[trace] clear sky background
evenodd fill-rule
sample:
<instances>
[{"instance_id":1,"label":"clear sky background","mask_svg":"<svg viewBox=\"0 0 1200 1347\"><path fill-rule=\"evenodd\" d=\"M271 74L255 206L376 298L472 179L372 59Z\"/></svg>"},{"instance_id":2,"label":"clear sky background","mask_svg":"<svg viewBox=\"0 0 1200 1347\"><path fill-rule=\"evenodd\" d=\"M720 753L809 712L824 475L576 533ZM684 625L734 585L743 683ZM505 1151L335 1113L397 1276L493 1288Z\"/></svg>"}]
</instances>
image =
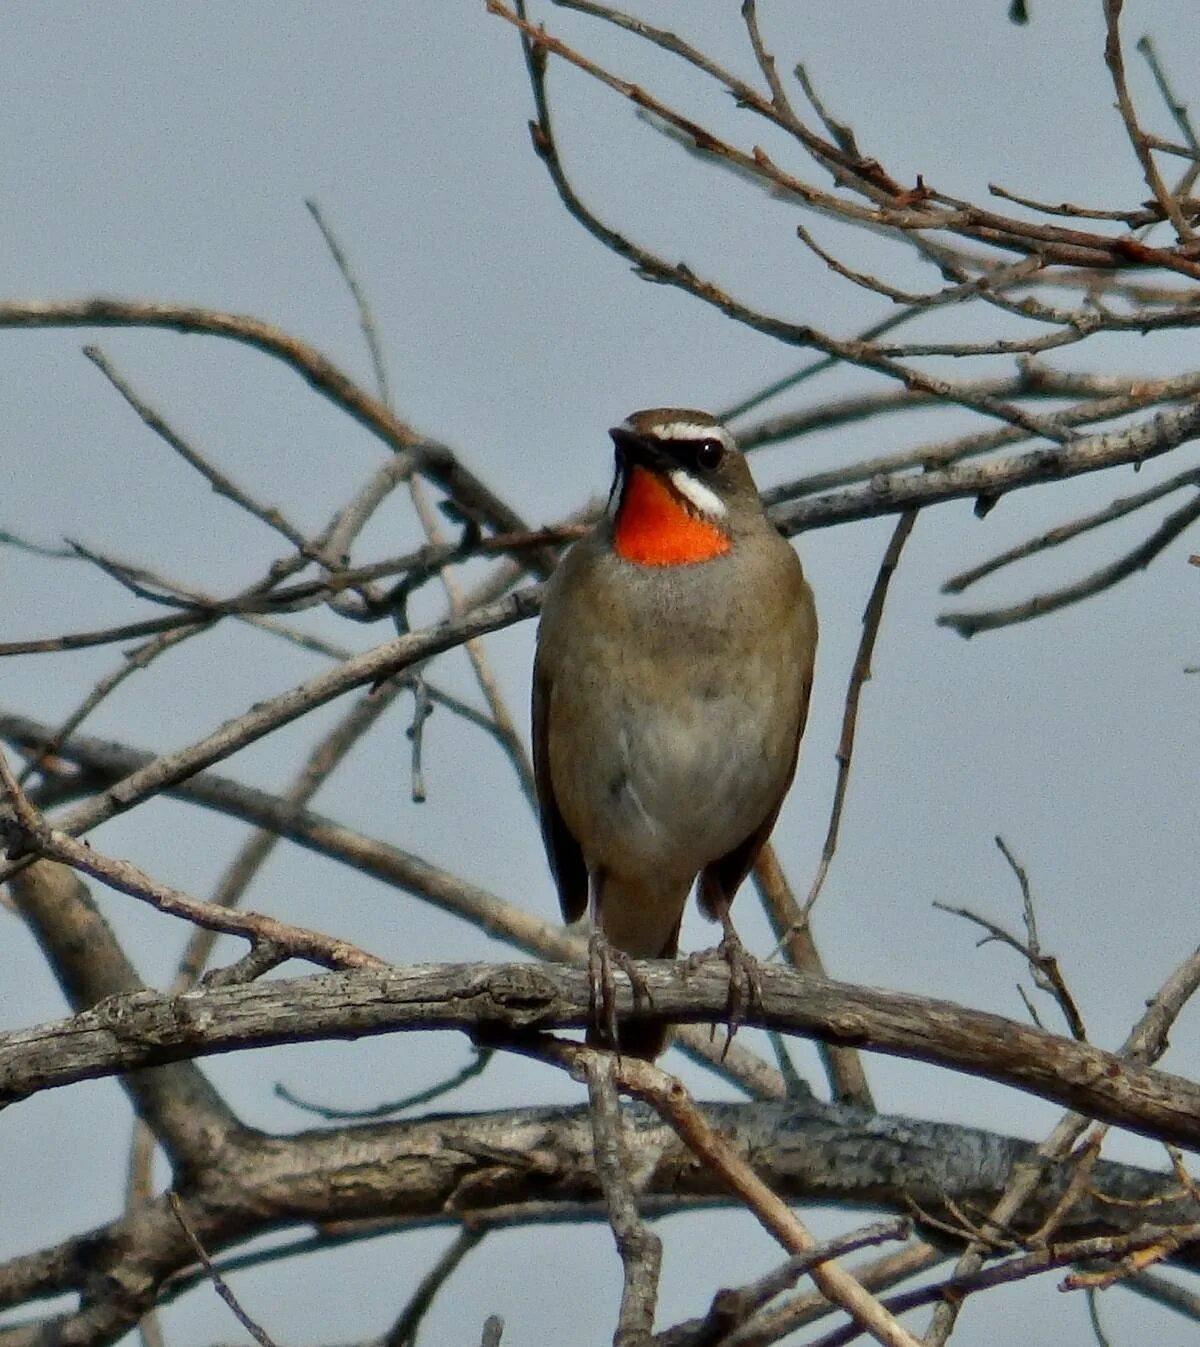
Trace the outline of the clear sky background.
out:
<instances>
[{"instance_id":1,"label":"clear sky background","mask_svg":"<svg viewBox=\"0 0 1200 1347\"><path fill-rule=\"evenodd\" d=\"M190 302L255 314L307 338L367 384L371 375L353 307L302 202L317 198L351 253L384 335L399 413L455 450L534 522L559 520L609 484L608 427L642 405L723 407L806 360L675 292L645 284L566 216L528 142L529 93L514 31L476 4L200 4L7 4L0 12L0 80L4 89L0 295L17 299L115 295ZM1200 677L1200 573L1186 565L1187 538L1142 575L1087 605L967 643L935 625L944 578L1014 542L1194 463L1192 446L1164 463L1008 497L981 522L966 501L922 514L896 581L865 700L842 846L817 912L816 933L832 974L1022 1017L1016 960L931 904L961 903L1015 925L1019 894L991 839L1001 832L1032 876L1046 947L1059 954L1096 1043L1114 1047L1196 937L1196 813ZM151 437L78 350L94 339L140 392L241 482L315 529L379 462L384 449L273 361L229 344L166 333L0 332L0 527L49 543L71 536L223 594L256 577L278 546ZM833 109L894 174L979 199L990 180L1034 197L1128 206L1146 197L1103 70L1100 3L1034 4L1030 27L1010 25L1005 0L813 0L764 6L764 27L785 71L801 58ZM681 155L612 94L556 64L550 81L565 162L583 196L617 227L773 312L847 336L882 315L886 302L840 283L795 239L796 210ZM406 707L397 706L316 802L322 810L440 862L547 917L556 909L535 826L494 746L441 712L426 743L427 805L408 802ZM117 1212L130 1111L116 1085L104 1083L40 1097L0 1116L0 1256L23 1251ZM429 1316L424 1342L469 1343L488 1312L507 1317L506 1344L607 1342L615 1316L620 1273L608 1230L499 1233L482 1244ZM824 837L842 698L866 597L891 526L885 519L801 538L823 625L817 687L801 772L775 836L786 870L805 889ZM317 671L317 659L230 627L129 682L86 727L161 752ZM247 1306L280 1342L352 1341L382 1332L450 1234L433 1231L243 1277ZM309 1120L272 1098L276 1079L330 1102L367 1104L430 1083L468 1059L466 1042L445 1036L240 1055L204 1065L249 1123L286 1130ZM253 906L348 937L397 962L510 956L456 920L285 847L252 893ZM6 637L48 634L139 617L133 599L86 567L0 552ZM196 894L208 893L242 833L228 822L158 802L97 832L97 844ZM714 1285L761 1273L777 1256L768 1239L740 1215L669 1220L661 1324L701 1310ZM933 1069L875 1058L867 1064L880 1108L1044 1136L1058 1114L1049 1105ZM613 29L540 5L549 29L741 140L776 145L726 98ZM950 410L823 434L755 458L760 485L962 431L970 418ZM1044 1280L973 1305L956 1343L1091 1342L1084 1305ZM111 649L0 665L0 702L50 722L64 717L117 658ZM1149 534L1174 501L981 585L978 602L1016 600L1084 573ZM62 1000L18 922L0 912L0 1023L10 1028L62 1014ZM1153 34L1184 98L1197 96L1200 32L1190 0L1129 0L1126 35ZM1049 363L1161 374L1194 367L1197 344L1187 336L1089 343ZM736 6L674 2L641 7L755 78ZM551 1072L505 1059L461 1095L464 1108L578 1099L580 1090ZM116 895L100 895L149 982L168 978L184 935ZM230 762L224 770L275 790L285 785L328 710ZM1184 1343L1184 1325L1118 1291L1101 1302L1115 1342ZM233 1339L227 1311L203 1288L164 1316L171 1347ZM511 703L524 718L534 629L528 624L489 641ZM366 560L417 541L416 526L398 499L376 521L355 554ZM906 285L934 285L903 253L866 238L847 257ZM1200 1070L1195 1007L1178 1022L1168 1069ZM804 386L804 405L871 384L845 371ZM1170 126L1131 50L1133 89L1155 130ZM362 648L387 635L317 618L313 629ZM1159 1148L1114 1136L1108 1154L1160 1166ZM741 900L741 930L760 953L770 945L753 901ZM441 676L467 695L473 686L460 652ZM684 947L711 944L713 929L691 916ZM816 1214L823 1234L854 1218ZM417 617L439 612L431 589Z\"/></svg>"}]
</instances>

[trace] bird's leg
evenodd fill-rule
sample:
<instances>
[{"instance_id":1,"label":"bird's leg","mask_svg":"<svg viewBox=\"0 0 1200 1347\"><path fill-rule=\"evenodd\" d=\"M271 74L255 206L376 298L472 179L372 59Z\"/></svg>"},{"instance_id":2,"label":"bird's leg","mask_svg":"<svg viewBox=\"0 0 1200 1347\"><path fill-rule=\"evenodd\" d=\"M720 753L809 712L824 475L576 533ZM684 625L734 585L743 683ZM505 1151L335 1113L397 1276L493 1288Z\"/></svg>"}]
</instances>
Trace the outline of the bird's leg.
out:
<instances>
[{"instance_id":1,"label":"bird's leg","mask_svg":"<svg viewBox=\"0 0 1200 1347\"><path fill-rule=\"evenodd\" d=\"M688 963L718 957L728 965L730 978L726 1010L728 1035L722 1054L727 1053L747 1006L757 1005L761 1007L763 1000L760 961L745 948L732 923L729 900L722 894L710 892L708 898L711 910L722 924L723 938L717 947L690 957Z\"/></svg>"},{"instance_id":2,"label":"bird's leg","mask_svg":"<svg viewBox=\"0 0 1200 1347\"><path fill-rule=\"evenodd\" d=\"M597 1040L609 1046L615 1046L617 1038L616 991L612 964L615 951L601 932L597 930L589 937L588 948L589 994L591 1025Z\"/></svg>"},{"instance_id":3,"label":"bird's leg","mask_svg":"<svg viewBox=\"0 0 1200 1347\"><path fill-rule=\"evenodd\" d=\"M600 930L595 930L589 938L588 952L589 992L592 1033L599 1042L620 1052L620 1044L616 1008L616 990L613 968L614 964L620 967L630 981L635 1008L654 1004L649 988L628 954L614 946Z\"/></svg>"}]
</instances>

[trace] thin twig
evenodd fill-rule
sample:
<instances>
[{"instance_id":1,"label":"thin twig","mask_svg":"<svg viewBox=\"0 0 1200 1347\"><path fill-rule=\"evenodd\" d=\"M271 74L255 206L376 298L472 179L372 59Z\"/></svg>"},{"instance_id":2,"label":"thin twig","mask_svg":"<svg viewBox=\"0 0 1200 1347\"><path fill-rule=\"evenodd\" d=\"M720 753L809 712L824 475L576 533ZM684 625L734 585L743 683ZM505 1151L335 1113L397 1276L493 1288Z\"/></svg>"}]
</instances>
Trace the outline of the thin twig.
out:
<instances>
[{"instance_id":1,"label":"thin twig","mask_svg":"<svg viewBox=\"0 0 1200 1347\"><path fill-rule=\"evenodd\" d=\"M262 1327L247 1314L226 1282L211 1261L208 1254L188 1221L178 1194L173 1191L166 1194L173 1214L219 1296L227 1305L238 1321L251 1335L261 1347L277 1347Z\"/></svg>"},{"instance_id":2,"label":"thin twig","mask_svg":"<svg viewBox=\"0 0 1200 1347\"><path fill-rule=\"evenodd\" d=\"M1122 1281L1121 1286L1186 1316L1200 1323L1200 1295L1173 1281L1152 1272L1140 1271L1131 1274Z\"/></svg>"},{"instance_id":3,"label":"thin twig","mask_svg":"<svg viewBox=\"0 0 1200 1347\"><path fill-rule=\"evenodd\" d=\"M775 58L764 44L758 22L756 0L743 0L742 15L755 58L770 90L772 103L781 120L794 127L799 127L799 120L790 102L778 73Z\"/></svg>"},{"instance_id":4,"label":"thin twig","mask_svg":"<svg viewBox=\"0 0 1200 1347\"><path fill-rule=\"evenodd\" d=\"M826 976L826 970L814 939L810 922L805 920L772 845L769 840L760 851L753 870L753 879L777 940L793 966L799 970ZM834 1098L870 1110L874 1110L874 1103L860 1054L855 1049L819 1042L817 1048Z\"/></svg>"},{"instance_id":5,"label":"thin twig","mask_svg":"<svg viewBox=\"0 0 1200 1347\"><path fill-rule=\"evenodd\" d=\"M994 183L988 183L989 194L1040 213L1059 214L1076 218L1112 221L1124 223L1131 228L1155 223L1163 218L1161 211L1155 208L1140 207L1123 210L1111 210L1085 207L1074 203L1062 202L1057 203L1042 201L1010 191Z\"/></svg>"},{"instance_id":6,"label":"thin twig","mask_svg":"<svg viewBox=\"0 0 1200 1347\"><path fill-rule=\"evenodd\" d=\"M286 538L293 546L302 547L306 541L303 533L290 522L277 507L263 505L212 463L133 390L129 384L117 371L99 346L85 345L82 352L99 370L150 430L156 434L186 462L208 481L214 492L226 498Z\"/></svg>"},{"instance_id":7,"label":"thin twig","mask_svg":"<svg viewBox=\"0 0 1200 1347\"><path fill-rule=\"evenodd\" d=\"M936 618L938 625L950 627L966 639L977 633L1019 623L1071 605L1108 589L1144 568L1200 517L1200 491L1186 505L1171 513L1147 539L1129 552L1073 583L1035 596L1018 604L1001 608L968 612L945 612Z\"/></svg>"},{"instance_id":8,"label":"thin twig","mask_svg":"<svg viewBox=\"0 0 1200 1347\"><path fill-rule=\"evenodd\" d=\"M475 1249L489 1231L486 1223L472 1226L466 1224L422 1279L394 1324L382 1340L382 1347L413 1347L421 1323L439 1293L469 1253Z\"/></svg>"},{"instance_id":9,"label":"thin twig","mask_svg":"<svg viewBox=\"0 0 1200 1347\"><path fill-rule=\"evenodd\" d=\"M1078 1041L1087 1041L1086 1029L1077 1004L1066 982L1055 956L1047 954L1042 950L1037 932L1036 917L1028 875L1001 837L997 835L995 842L1018 881L1022 897L1026 939L1022 941L994 922L963 907L934 902L933 906L939 910L958 916L984 929L988 933L978 942L979 946L995 941L1013 949L1024 958L1037 987L1055 1000L1067 1024L1069 1032Z\"/></svg>"},{"instance_id":10,"label":"thin twig","mask_svg":"<svg viewBox=\"0 0 1200 1347\"><path fill-rule=\"evenodd\" d=\"M898 304L912 306L923 311L976 298L989 289L1033 279L1044 267L1043 260L1036 254L998 270L988 271L934 291L919 294L901 290L868 273L850 267L821 246L803 225L796 225L797 237L836 274L858 286L883 296ZM877 350L900 354L915 349L909 346L878 346Z\"/></svg>"},{"instance_id":11,"label":"thin twig","mask_svg":"<svg viewBox=\"0 0 1200 1347\"><path fill-rule=\"evenodd\" d=\"M1192 161L1176 186L1174 194L1183 209L1186 203L1183 199L1188 197L1200 175L1200 142L1192 125L1187 106L1176 97L1149 35L1143 35L1136 44L1136 49L1146 60L1159 91L1186 142L1185 146L1168 148L1166 144L1147 136L1150 147L1183 154Z\"/></svg>"},{"instance_id":12,"label":"thin twig","mask_svg":"<svg viewBox=\"0 0 1200 1347\"><path fill-rule=\"evenodd\" d=\"M336 234L326 220L323 209L315 199L307 198L305 205L322 235L324 241L354 301L359 314L361 328L371 361L378 397L385 406L392 406L383 347L378 327L364 290L360 285Z\"/></svg>"},{"instance_id":13,"label":"thin twig","mask_svg":"<svg viewBox=\"0 0 1200 1347\"><path fill-rule=\"evenodd\" d=\"M1179 203L1163 181L1141 128L1127 87L1119 27L1124 0L1104 0L1103 6L1106 26L1105 57L1113 82L1118 106L1131 145L1139 161L1147 184L1166 217L1170 220L1181 242L1190 242L1196 239L1196 232L1182 214Z\"/></svg>"},{"instance_id":14,"label":"thin twig","mask_svg":"<svg viewBox=\"0 0 1200 1347\"><path fill-rule=\"evenodd\" d=\"M473 1059L465 1066L443 1081L399 1099L362 1109L350 1109L317 1104L302 1098L280 1083L274 1085L275 1095L296 1107L330 1121L364 1121L393 1116L430 1103L455 1091L468 1081L482 1074L490 1062L493 1055L491 1048L477 1048Z\"/></svg>"},{"instance_id":15,"label":"thin twig","mask_svg":"<svg viewBox=\"0 0 1200 1347\"><path fill-rule=\"evenodd\" d=\"M0 780L11 804L22 850L62 862L156 908L163 913L252 941L265 940L285 948L292 957L305 958L329 968L383 968L386 962L346 942L281 922L265 915L234 912L197 899L158 882L130 862L110 858L57 829L51 828L28 800L9 768L7 757L0 748Z\"/></svg>"},{"instance_id":16,"label":"thin twig","mask_svg":"<svg viewBox=\"0 0 1200 1347\"><path fill-rule=\"evenodd\" d=\"M908 1218L891 1218L822 1242L811 1251L794 1256L766 1275L742 1287L720 1289L714 1296L704 1317L683 1322L654 1335L646 1347L721 1347L741 1325L784 1291L789 1289L816 1264L887 1241L907 1239L911 1226Z\"/></svg>"},{"instance_id":17,"label":"thin twig","mask_svg":"<svg viewBox=\"0 0 1200 1347\"><path fill-rule=\"evenodd\" d=\"M1099 1294L1095 1288L1088 1288L1086 1292L1086 1302L1088 1309L1090 1325L1098 1347L1115 1347L1104 1330L1099 1315Z\"/></svg>"},{"instance_id":18,"label":"thin twig","mask_svg":"<svg viewBox=\"0 0 1200 1347\"><path fill-rule=\"evenodd\" d=\"M818 867L801 911L801 921L807 921L819 896L837 848L841 821L849 780L855 741L859 708L863 687L872 676L872 660L889 588L904 548L915 524L917 511L908 510L898 519L881 562L862 620L862 632L847 688L840 735L836 755L838 770L828 826Z\"/></svg>"},{"instance_id":19,"label":"thin twig","mask_svg":"<svg viewBox=\"0 0 1200 1347\"><path fill-rule=\"evenodd\" d=\"M1049 530L950 578L942 586L942 593L956 594L1008 565L1069 541L1089 531L1126 516L1163 497L1189 485L1200 487L1200 468L1193 468L1180 473L1145 491L1116 499L1105 508Z\"/></svg>"},{"instance_id":20,"label":"thin twig","mask_svg":"<svg viewBox=\"0 0 1200 1347\"><path fill-rule=\"evenodd\" d=\"M1078 1202L1094 1190L1091 1185L1091 1177L1100 1158L1105 1140L1110 1130L1106 1124L1096 1124L1088 1132L1081 1143L1074 1148L1070 1158L1073 1168L1069 1181L1051 1210L1027 1242L1034 1246L1049 1244L1056 1232Z\"/></svg>"},{"instance_id":21,"label":"thin twig","mask_svg":"<svg viewBox=\"0 0 1200 1347\"><path fill-rule=\"evenodd\" d=\"M1200 142L1192 125L1187 106L1175 94L1157 54L1152 38L1147 34L1137 39L1136 49L1145 59L1166 105L1193 155L1200 156Z\"/></svg>"},{"instance_id":22,"label":"thin twig","mask_svg":"<svg viewBox=\"0 0 1200 1347\"><path fill-rule=\"evenodd\" d=\"M37 557L56 560L78 560L78 554L73 548L56 545L42 544L22 537L7 530L0 529L0 545L4 545Z\"/></svg>"}]
</instances>

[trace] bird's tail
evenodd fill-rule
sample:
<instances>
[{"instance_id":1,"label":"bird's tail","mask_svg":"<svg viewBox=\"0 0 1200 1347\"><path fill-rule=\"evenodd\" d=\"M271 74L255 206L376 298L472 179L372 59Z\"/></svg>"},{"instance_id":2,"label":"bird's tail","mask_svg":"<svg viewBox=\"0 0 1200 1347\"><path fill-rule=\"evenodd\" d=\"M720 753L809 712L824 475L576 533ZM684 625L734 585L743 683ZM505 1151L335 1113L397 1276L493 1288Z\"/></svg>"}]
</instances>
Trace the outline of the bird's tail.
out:
<instances>
[{"instance_id":1,"label":"bird's tail","mask_svg":"<svg viewBox=\"0 0 1200 1347\"><path fill-rule=\"evenodd\" d=\"M672 1026L664 1023L635 1023L625 1022L618 1027L618 1055L640 1059L652 1063L665 1051ZM610 1047L606 1034L593 1026L587 1030L585 1043L594 1047Z\"/></svg>"}]
</instances>

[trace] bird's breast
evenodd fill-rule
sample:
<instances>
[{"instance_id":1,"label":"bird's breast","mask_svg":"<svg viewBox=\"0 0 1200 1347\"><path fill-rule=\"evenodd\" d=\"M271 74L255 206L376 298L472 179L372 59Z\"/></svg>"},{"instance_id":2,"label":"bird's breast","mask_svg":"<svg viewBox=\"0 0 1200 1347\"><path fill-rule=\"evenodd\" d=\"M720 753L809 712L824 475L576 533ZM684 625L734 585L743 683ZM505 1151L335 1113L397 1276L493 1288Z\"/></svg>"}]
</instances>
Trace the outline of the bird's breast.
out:
<instances>
[{"instance_id":1,"label":"bird's breast","mask_svg":"<svg viewBox=\"0 0 1200 1347\"><path fill-rule=\"evenodd\" d=\"M709 594L696 602L664 601L662 594L642 606L626 587L618 604L575 605L573 628L556 647L550 711L550 759L555 794L567 824L581 843L590 868L690 876L737 845L768 815L788 783L808 670L794 621L779 621L756 604L713 603Z\"/></svg>"}]
</instances>

